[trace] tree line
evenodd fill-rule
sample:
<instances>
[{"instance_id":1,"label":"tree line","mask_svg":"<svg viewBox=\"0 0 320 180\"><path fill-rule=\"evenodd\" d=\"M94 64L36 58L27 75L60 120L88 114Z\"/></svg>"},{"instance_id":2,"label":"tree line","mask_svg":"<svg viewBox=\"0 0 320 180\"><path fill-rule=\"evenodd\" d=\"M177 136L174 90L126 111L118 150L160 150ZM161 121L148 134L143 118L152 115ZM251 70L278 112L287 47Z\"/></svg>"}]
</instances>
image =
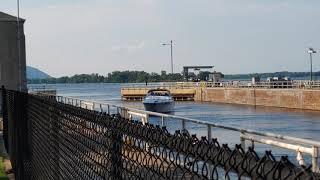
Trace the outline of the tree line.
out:
<instances>
[{"instance_id":1,"label":"tree line","mask_svg":"<svg viewBox=\"0 0 320 180\"><path fill-rule=\"evenodd\" d=\"M113 71L115 72L109 73L105 76L100 75L96 73L88 74L78 74L70 77L66 76L61 77L57 78L37 79L28 79L28 84L45 84L66 83L136 83L153 82L184 81L185 79L181 73L168 74L164 71L161 72L161 74L153 73L155 72L150 73L143 71ZM225 75L224 80L244 79L248 80L254 77L266 78L269 77L285 77L298 78L307 77L310 75L309 72L295 72L281 71L283 72L265 73L238 74L230 75ZM193 80L206 80L209 72L201 72L197 75L193 75ZM320 71L313 73L313 76L320 76Z\"/></svg>"},{"instance_id":2,"label":"tree line","mask_svg":"<svg viewBox=\"0 0 320 180\"><path fill-rule=\"evenodd\" d=\"M59 78L36 79L28 79L28 84L45 84L66 83L133 83L150 82L154 82L177 81L183 81L183 77L181 73L168 74L167 75L165 71L163 71L159 74L152 72L153 73L148 73L144 71L115 71L111 73L109 73L105 76L100 75L96 73L88 74L77 74L73 76L68 77L68 76L59 77Z\"/></svg>"}]
</instances>

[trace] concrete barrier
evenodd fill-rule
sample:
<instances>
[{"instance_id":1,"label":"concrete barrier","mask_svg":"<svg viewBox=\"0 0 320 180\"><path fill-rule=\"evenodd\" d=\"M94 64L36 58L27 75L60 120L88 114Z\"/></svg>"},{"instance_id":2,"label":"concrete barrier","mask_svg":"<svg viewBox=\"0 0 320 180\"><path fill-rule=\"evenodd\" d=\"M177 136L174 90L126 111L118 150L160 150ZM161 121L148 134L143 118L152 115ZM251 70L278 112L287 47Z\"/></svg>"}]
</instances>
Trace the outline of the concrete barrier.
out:
<instances>
[{"instance_id":1,"label":"concrete barrier","mask_svg":"<svg viewBox=\"0 0 320 180\"><path fill-rule=\"evenodd\" d=\"M266 89L244 88L202 88L196 90L195 101L216 102L223 103L242 104L251 105L268 106L275 107L292 108L301 109L316 110L320 110L320 90L300 89Z\"/></svg>"}]
</instances>

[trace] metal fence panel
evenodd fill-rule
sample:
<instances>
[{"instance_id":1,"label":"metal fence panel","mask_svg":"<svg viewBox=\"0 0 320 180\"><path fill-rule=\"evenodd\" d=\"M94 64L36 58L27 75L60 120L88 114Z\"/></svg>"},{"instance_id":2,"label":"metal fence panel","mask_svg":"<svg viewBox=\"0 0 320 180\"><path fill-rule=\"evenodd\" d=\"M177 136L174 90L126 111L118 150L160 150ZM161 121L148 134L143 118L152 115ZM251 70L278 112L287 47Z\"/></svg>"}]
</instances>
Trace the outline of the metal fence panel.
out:
<instances>
[{"instance_id":1,"label":"metal fence panel","mask_svg":"<svg viewBox=\"0 0 320 180\"><path fill-rule=\"evenodd\" d=\"M255 179L319 179L318 174L312 173L310 167L298 167L291 163L286 156L277 161L268 150L263 157L259 157L252 147L245 151L238 145L231 149L227 144L220 145L217 139L198 138L194 135L190 135L187 130L177 131L173 134L169 133L165 127L154 126L150 124L144 124L123 118L118 115L111 115L58 102L54 98L42 97L14 91L10 91L3 88L3 110L5 126L7 130L5 139L8 143L7 147L17 179L226 179L236 179L244 177Z\"/></svg>"}]
</instances>

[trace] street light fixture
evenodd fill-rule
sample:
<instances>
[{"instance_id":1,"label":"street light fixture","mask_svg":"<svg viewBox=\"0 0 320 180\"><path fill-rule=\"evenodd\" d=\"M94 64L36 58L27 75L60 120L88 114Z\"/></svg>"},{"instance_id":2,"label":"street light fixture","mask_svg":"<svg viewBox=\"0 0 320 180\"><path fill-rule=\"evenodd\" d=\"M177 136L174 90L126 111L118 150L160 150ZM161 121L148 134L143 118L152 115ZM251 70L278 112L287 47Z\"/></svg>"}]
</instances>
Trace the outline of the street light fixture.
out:
<instances>
[{"instance_id":1,"label":"street light fixture","mask_svg":"<svg viewBox=\"0 0 320 180\"><path fill-rule=\"evenodd\" d=\"M173 42L171 39L170 43L164 43L161 45L165 46L170 45L171 55L171 72L173 75Z\"/></svg>"},{"instance_id":2,"label":"street light fixture","mask_svg":"<svg viewBox=\"0 0 320 180\"><path fill-rule=\"evenodd\" d=\"M307 52L309 53L310 61L310 81L312 81L312 54L315 54L317 52L311 47L310 46Z\"/></svg>"}]
</instances>

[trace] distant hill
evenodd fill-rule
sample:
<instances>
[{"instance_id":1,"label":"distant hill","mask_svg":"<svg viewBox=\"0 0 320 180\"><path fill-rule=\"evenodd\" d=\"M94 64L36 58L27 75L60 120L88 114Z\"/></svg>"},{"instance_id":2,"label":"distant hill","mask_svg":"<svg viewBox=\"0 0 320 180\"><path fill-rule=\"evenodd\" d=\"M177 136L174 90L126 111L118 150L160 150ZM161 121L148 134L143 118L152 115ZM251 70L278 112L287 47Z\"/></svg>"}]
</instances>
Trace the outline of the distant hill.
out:
<instances>
[{"instance_id":1,"label":"distant hill","mask_svg":"<svg viewBox=\"0 0 320 180\"><path fill-rule=\"evenodd\" d=\"M46 79L51 77L51 76L40 70L36 68L29 66L27 66L26 69L27 79Z\"/></svg>"}]
</instances>

